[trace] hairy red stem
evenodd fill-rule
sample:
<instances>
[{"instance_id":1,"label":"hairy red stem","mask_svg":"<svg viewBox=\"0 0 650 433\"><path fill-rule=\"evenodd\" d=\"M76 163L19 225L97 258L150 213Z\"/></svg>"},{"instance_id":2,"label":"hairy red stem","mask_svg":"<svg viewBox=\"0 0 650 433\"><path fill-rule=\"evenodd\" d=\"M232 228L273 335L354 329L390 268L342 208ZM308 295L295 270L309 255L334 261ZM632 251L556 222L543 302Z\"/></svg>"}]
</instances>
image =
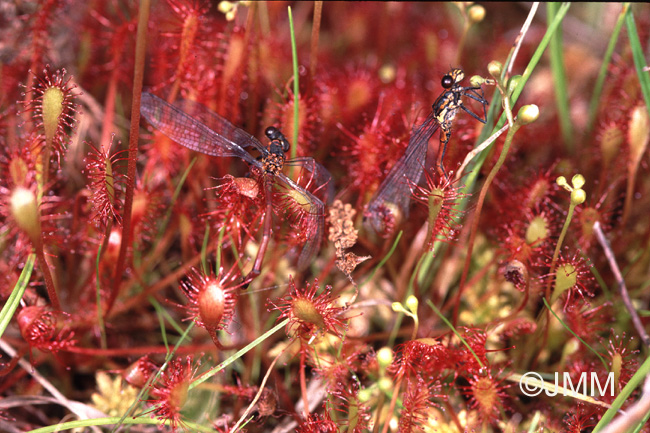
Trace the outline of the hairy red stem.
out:
<instances>
[{"instance_id":1,"label":"hairy red stem","mask_svg":"<svg viewBox=\"0 0 650 433\"><path fill-rule=\"evenodd\" d=\"M104 314L108 315L114 304L119 292L125 265L127 249L131 241L131 217L135 185L136 165L136 160L138 149L140 114L140 106L146 50L146 36L150 5L150 0L142 0L140 4L136 46L131 121L128 158L127 179L124 208L122 239L119 254L115 268L112 291Z\"/></svg>"}]
</instances>

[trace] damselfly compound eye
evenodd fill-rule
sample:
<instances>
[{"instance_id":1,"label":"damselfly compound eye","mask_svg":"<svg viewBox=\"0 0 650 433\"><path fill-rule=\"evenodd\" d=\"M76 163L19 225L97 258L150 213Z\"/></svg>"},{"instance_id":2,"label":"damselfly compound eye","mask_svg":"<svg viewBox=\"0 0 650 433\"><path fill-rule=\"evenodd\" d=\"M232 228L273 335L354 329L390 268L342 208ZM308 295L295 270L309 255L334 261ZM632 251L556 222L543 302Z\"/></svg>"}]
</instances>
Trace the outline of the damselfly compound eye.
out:
<instances>
[{"instance_id":1,"label":"damselfly compound eye","mask_svg":"<svg viewBox=\"0 0 650 433\"><path fill-rule=\"evenodd\" d=\"M443 88L448 89L453 85L455 80L454 79L451 75L447 74L443 76L443 77L441 80L441 84Z\"/></svg>"},{"instance_id":2,"label":"damselfly compound eye","mask_svg":"<svg viewBox=\"0 0 650 433\"><path fill-rule=\"evenodd\" d=\"M265 135L271 140L275 140L280 138L281 134L279 130L276 127L270 126L265 129Z\"/></svg>"}]
</instances>

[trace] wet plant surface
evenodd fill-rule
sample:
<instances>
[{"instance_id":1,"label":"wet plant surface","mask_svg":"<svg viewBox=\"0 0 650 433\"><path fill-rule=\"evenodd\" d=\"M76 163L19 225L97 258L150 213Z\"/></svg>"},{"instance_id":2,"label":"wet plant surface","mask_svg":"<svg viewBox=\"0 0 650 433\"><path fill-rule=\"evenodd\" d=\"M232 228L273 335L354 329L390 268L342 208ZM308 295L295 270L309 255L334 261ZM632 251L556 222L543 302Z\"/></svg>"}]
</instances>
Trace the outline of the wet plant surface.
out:
<instances>
[{"instance_id":1,"label":"wet plant surface","mask_svg":"<svg viewBox=\"0 0 650 433\"><path fill-rule=\"evenodd\" d=\"M646 431L650 408L649 359L650 182L647 147L650 139L649 8L641 4L477 4L341 2L203 2L194 0L79 2L47 0L0 4L0 431L437 432L529 432Z\"/></svg>"}]
</instances>

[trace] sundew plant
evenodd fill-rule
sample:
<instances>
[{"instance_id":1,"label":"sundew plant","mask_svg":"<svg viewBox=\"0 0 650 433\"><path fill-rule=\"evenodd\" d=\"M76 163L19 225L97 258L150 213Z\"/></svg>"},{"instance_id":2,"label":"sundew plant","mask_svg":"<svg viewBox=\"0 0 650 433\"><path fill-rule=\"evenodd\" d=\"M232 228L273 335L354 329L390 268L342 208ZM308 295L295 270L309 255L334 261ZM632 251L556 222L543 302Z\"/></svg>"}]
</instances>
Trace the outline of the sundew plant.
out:
<instances>
[{"instance_id":1,"label":"sundew plant","mask_svg":"<svg viewBox=\"0 0 650 433\"><path fill-rule=\"evenodd\" d=\"M610 3L212 2L206 0L0 1L0 432L403 432L650 432L650 158L650 7L645 4Z\"/></svg>"}]
</instances>

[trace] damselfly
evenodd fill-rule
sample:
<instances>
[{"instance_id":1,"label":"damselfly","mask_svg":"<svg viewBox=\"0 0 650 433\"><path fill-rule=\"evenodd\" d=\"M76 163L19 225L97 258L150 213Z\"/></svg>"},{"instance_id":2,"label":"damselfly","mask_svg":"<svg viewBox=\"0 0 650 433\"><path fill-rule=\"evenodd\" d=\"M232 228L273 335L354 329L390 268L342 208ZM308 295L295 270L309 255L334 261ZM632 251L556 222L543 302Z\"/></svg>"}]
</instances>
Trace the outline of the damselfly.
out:
<instances>
[{"instance_id":1,"label":"damselfly","mask_svg":"<svg viewBox=\"0 0 650 433\"><path fill-rule=\"evenodd\" d=\"M397 214L402 219L408 217L411 192L410 187L418 184L424 168L429 140L436 130L440 129L440 142L437 159L437 169L440 176L447 176L443 163L444 154L451 135L451 128L454 119L459 110L463 110L482 123L486 123L486 107L488 103L480 86L470 86L464 87L459 84L464 78L464 73L461 69L455 68L442 77L441 84L445 90L436 100L432 106L432 111L423 123L413 130L405 153L394 165L367 206L364 216L374 230L380 233L385 232L395 222ZM484 109L482 118L463 105L462 96L470 98L480 103Z\"/></svg>"},{"instance_id":2,"label":"damselfly","mask_svg":"<svg viewBox=\"0 0 650 433\"><path fill-rule=\"evenodd\" d=\"M302 239L306 240L298 259L298 268L305 268L319 249L324 227L324 206L323 201L293 180L282 173L283 165L297 166L308 170L310 178L308 184L315 185L314 192L322 190L327 194L327 186L331 179L329 172L312 158L304 157L286 160L286 154L291 146L280 130L272 126L266 128L265 134L270 141L268 147L263 146L256 138L233 125L227 120L198 103L186 100L181 100L173 105L150 93L142 93L141 112L148 122L171 139L187 148L207 155L223 157L237 157L245 161L262 176L264 187L265 209L262 240L252 269L244 280L249 281L260 273L264 255L272 235L272 222L274 189L291 190L292 200L304 211L301 220ZM259 161L243 149L251 147L261 153Z\"/></svg>"}]
</instances>

